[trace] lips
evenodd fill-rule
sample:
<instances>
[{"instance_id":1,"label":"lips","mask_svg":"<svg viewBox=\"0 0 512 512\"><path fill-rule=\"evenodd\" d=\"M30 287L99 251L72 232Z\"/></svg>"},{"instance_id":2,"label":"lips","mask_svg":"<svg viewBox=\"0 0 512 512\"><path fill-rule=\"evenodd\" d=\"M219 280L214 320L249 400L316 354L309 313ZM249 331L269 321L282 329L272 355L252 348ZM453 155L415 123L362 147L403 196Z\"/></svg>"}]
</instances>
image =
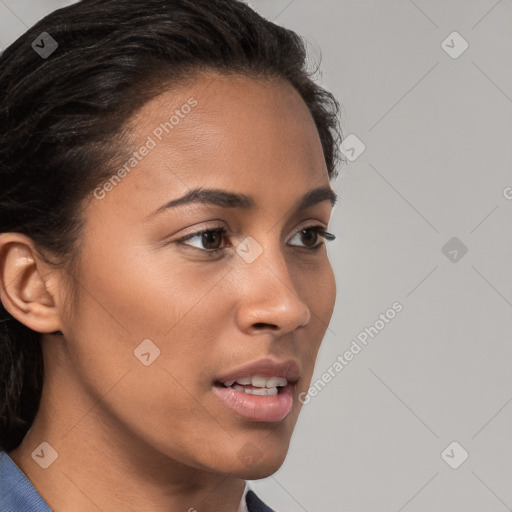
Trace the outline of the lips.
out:
<instances>
[{"instance_id":1,"label":"lips","mask_svg":"<svg viewBox=\"0 0 512 512\"><path fill-rule=\"evenodd\" d=\"M262 359L240 367L227 373L214 382L214 391L226 406L244 418L254 421L265 422L274 422L283 420L290 412L293 404L293 392L300 375L300 370L298 365L294 360L276 361L269 359Z\"/></svg>"}]
</instances>

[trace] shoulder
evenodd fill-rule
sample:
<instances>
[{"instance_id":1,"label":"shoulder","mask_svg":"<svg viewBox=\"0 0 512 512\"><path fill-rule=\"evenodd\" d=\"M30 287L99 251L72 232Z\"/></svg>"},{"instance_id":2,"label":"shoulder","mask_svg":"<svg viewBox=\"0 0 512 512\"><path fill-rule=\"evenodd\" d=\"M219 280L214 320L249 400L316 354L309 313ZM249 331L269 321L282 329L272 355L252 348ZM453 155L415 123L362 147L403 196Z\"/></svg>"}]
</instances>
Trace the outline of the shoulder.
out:
<instances>
[{"instance_id":1,"label":"shoulder","mask_svg":"<svg viewBox=\"0 0 512 512\"><path fill-rule=\"evenodd\" d=\"M21 511L40 512L52 512L46 503L24 474L5 451L0 451L0 510L3 512L17 512Z\"/></svg>"}]
</instances>

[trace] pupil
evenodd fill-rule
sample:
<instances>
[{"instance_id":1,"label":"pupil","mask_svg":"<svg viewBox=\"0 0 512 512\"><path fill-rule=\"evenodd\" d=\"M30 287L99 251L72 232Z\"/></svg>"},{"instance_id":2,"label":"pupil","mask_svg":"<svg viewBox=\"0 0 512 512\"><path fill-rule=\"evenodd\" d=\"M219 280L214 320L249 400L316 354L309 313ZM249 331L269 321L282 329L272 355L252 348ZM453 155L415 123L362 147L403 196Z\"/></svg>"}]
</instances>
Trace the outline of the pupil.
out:
<instances>
[{"instance_id":1,"label":"pupil","mask_svg":"<svg viewBox=\"0 0 512 512\"><path fill-rule=\"evenodd\" d=\"M209 247L209 244L212 243L215 245L215 241L219 242L221 239L221 234L217 232L212 231L210 232L203 233L203 245L208 249L215 249L219 247Z\"/></svg>"},{"instance_id":2,"label":"pupil","mask_svg":"<svg viewBox=\"0 0 512 512\"><path fill-rule=\"evenodd\" d=\"M310 230L303 230L302 233L303 237L306 239L312 240L314 242L313 243L309 245L314 246L316 242L316 238L318 234L318 233L315 232ZM303 239L303 242L304 240L306 246L308 245L307 241Z\"/></svg>"}]
</instances>

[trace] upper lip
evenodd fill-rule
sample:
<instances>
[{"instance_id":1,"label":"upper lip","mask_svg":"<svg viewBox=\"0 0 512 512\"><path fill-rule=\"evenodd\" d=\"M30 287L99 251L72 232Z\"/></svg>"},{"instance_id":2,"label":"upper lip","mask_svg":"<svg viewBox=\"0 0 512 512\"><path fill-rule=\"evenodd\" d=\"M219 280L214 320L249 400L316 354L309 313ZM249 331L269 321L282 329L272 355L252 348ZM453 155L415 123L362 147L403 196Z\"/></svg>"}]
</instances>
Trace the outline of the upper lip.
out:
<instances>
[{"instance_id":1,"label":"upper lip","mask_svg":"<svg viewBox=\"0 0 512 512\"><path fill-rule=\"evenodd\" d=\"M232 380L257 375L269 377L279 377L286 378L289 384L294 384L299 379L300 373L300 368L297 362L293 359L283 360L276 360L266 358L257 360L244 365L223 375L216 380L221 383Z\"/></svg>"}]
</instances>

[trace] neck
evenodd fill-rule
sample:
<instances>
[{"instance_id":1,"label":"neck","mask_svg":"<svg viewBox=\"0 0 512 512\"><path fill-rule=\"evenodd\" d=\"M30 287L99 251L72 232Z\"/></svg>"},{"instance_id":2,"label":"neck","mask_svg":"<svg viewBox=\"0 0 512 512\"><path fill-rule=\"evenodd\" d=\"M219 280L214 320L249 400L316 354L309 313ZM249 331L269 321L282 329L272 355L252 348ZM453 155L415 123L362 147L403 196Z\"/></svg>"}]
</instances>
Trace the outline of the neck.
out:
<instances>
[{"instance_id":1,"label":"neck","mask_svg":"<svg viewBox=\"0 0 512 512\"><path fill-rule=\"evenodd\" d=\"M68 382L47 382L44 388L40 408L33 424L20 446L8 453L53 510L72 512L89 512L94 511L125 512L129 510L143 510L149 512L193 511L210 512L221 510L236 512L244 491L245 481L239 478L214 473L180 463L151 446L131 432L127 432L110 417L99 402L87 398ZM47 469L40 467L32 457L32 453L43 442L47 442L59 455ZM58 399L62 389L66 390L64 407Z\"/></svg>"}]
</instances>

